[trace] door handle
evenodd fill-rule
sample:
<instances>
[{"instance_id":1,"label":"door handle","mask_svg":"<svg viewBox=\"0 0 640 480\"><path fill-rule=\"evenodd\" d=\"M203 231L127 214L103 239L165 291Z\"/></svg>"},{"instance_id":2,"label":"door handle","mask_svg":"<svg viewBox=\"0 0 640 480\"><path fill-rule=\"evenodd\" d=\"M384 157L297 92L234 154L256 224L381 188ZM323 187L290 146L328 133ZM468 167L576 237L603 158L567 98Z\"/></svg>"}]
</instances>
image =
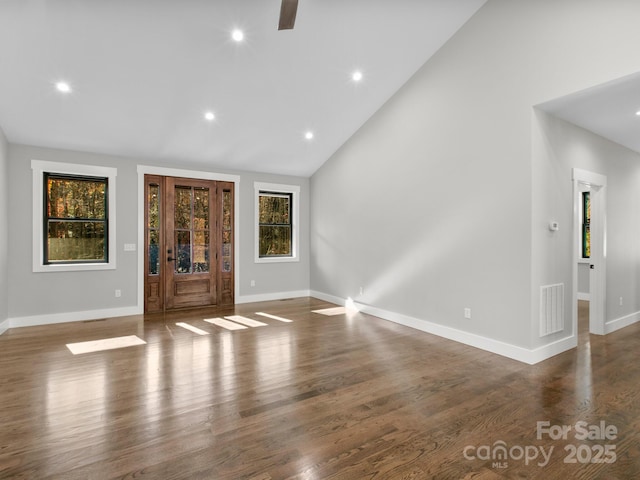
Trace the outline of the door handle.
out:
<instances>
[{"instance_id":1,"label":"door handle","mask_svg":"<svg viewBox=\"0 0 640 480\"><path fill-rule=\"evenodd\" d=\"M595 269L595 265L594 264L590 264L590 269L594 270Z\"/></svg>"},{"instance_id":2,"label":"door handle","mask_svg":"<svg viewBox=\"0 0 640 480\"><path fill-rule=\"evenodd\" d=\"M175 258L169 257L168 256L167 261L174 261L178 260Z\"/></svg>"}]
</instances>

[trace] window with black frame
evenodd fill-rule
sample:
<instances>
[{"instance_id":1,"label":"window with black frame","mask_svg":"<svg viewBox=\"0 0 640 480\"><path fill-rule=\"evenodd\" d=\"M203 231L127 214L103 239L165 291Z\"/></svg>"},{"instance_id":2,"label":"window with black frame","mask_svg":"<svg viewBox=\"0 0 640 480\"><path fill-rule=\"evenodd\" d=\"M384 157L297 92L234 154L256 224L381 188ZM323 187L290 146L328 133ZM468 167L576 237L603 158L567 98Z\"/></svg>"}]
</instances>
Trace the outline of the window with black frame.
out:
<instances>
[{"instance_id":1,"label":"window with black frame","mask_svg":"<svg viewBox=\"0 0 640 480\"><path fill-rule=\"evenodd\" d=\"M591 243L590 234L590 221L591 213L590 192L582 192L582 197L582 258L590 258Z\"/></svg>"},{"instance_id":2,"label":"window with black frame","mask_svg":"<svg viewBox=\"0 0 640 480\"><path fill-rule=\"evenodd\" d=\"M104 177L81 176L44 172L43 177L44 181L43 238L43 261L44 265L86 263L108 263L108 178Z\"/></svg>"},{"instance_id":3,"label":"window with black frame","mask_svg":"<svg viewBox=\"0 0 640 480\"><path fill-rule=\"evenodd\" d=\"M259 245L259 258L280 257L291 257L293 254L292 201L293 197L292 193L287 193L260 191L258 199L259 233L258 237Z\"/></svg>"}]
</instances>

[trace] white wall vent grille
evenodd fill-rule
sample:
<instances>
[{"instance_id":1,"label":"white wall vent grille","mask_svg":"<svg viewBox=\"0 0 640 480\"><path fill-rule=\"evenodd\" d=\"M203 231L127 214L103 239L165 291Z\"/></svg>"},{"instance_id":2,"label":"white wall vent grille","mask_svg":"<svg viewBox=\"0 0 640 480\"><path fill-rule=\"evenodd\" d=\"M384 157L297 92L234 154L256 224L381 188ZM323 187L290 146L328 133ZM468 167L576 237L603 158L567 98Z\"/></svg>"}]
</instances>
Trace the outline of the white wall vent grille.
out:
<instances>
[{"instance_id":1,"label":"white wall vent grille","mask_svg":"<svg viewBox=\"0 0 640 480\"><path fill-rule=\"evenodd\" d=\"M564 330L564 284L540 286L540 337Z\"/></svg>"}]
</instances>

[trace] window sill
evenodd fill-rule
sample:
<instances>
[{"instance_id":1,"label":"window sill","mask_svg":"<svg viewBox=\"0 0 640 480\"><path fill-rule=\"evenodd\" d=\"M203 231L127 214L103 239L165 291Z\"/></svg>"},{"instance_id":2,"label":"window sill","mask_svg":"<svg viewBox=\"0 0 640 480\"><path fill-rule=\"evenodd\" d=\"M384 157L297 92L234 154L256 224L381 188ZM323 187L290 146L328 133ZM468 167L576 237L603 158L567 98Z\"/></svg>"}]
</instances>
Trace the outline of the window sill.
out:
<instances>
[{"instance_id":1,"label":"window sill","mask_svg":"<svg viewBox=\"0 0 640 480\"><path fill-rule=\"evenodd\" d=\"M111 270L115 270L116 268L115 262L111 262L107 263L96 263L74 264L43 265L42 264L34 265L33 272L43 273L44 272L57 272L80 271L92 271Z\"/></svg>"},{"instance_id":2,"label":"window sill","mask_svg":"<svg viewBox=\"0 0 640 480\"><path fill-rule=\"evenodd\" d=\"M299 258L297 257L260 257L255 259L255 263L286 263L299 262Z\"/></svg>"}]
</instances>

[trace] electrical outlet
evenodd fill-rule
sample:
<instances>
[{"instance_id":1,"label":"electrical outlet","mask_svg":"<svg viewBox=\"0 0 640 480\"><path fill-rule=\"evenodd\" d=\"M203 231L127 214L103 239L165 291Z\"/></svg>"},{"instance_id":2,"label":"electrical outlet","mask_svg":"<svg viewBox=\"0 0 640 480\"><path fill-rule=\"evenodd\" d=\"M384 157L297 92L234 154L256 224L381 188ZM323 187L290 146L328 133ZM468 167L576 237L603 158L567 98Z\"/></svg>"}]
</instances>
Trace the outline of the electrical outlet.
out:
<instances>
[{"instance_id":1,"label":"electrical outlet","mask_svg":"<svg viewBox=\"0 0 640 480\"><path fill-rule=\"evenodd\" d=\"M361 286L359 290L359 294L362 295L364 294L364 288Z\"/></svg>"},{"instance_id":2,"label":"electrical outlet","mask_svg":"<svg viewBox=\"0 0 640 480\"><path fill-rule=\"evenodd\" d=\"M619 305L622 306L623 304L623 297L621 297L623 296L619 297Z\"/></svg>"},{"instance_id":3,"label":"electrical outlet","mask_svg":"<svg viewBox=\"0 0 640 480\"><path fill-rule=\"evenodd\" d=\"M250 282L250 286L253 287L257 286L256 285L256 284L255 280L251 280Z\"/></svg>"},{"instance_id":4,"label":"electrical outlet","mask_svg":"<svg viewBox=\"0 0 640 480\"><path fill-rule=\"evenodd\" d=\"M464 308L464 318L469 319L471 319L471 309L469 308Z\"/></svg>"},{"instance_id":5,"label":"electrical outlet","mask_svg":"<svg viewBox=\"0 0 640 480\"><path fill-rule=\"evenodd\" d=\"M115 297L119 298L120 296L121 298L122 293L120 289L116 289L115 292Z\"/></svg>"}]
</instances>

